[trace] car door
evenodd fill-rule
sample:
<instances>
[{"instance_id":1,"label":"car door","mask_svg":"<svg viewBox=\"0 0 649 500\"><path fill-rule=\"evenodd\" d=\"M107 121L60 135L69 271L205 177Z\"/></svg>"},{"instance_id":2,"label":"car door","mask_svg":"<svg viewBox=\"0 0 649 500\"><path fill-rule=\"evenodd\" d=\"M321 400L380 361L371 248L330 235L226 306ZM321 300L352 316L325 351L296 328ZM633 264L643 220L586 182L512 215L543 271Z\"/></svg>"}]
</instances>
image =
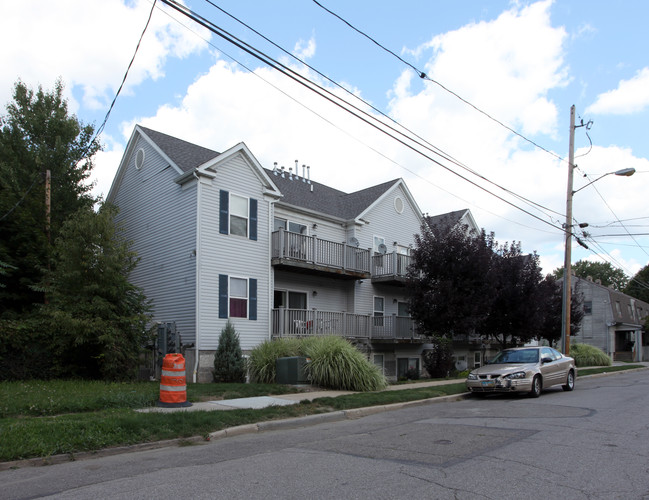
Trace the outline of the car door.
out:
<instances>
[{"instance_id":1,"label":"car door","mask_svg":"<svg viewBox=\"0 0 649 500\"><path fill-rule=\"evenodd\" d=\"M566 381L568 372L571 366L571 362L565 357L561 353L554 349L550 349L556 360L557 368L557 375L558 383L563 383Z\"/></svg>"},{"instance_id":2,"label":"car door","mask_svg":"<svg viewBox=\"0 0 649 500\"><path fill-rule=\"evenodd\" d=\"M543 383L544 387L549 387L560 382L560 364L555 357L551 348L545 347L541 349L541 372L543 376Z\"/></svg>"}]
</instances>

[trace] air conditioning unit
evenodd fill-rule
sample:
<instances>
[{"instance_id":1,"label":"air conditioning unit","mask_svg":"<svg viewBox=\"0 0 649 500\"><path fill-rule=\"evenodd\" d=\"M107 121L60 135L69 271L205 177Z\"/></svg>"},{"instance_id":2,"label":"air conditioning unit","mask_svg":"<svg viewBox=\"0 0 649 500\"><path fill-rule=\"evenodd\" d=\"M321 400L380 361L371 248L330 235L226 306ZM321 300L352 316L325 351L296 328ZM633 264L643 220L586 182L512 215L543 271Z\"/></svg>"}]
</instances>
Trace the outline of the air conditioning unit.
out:
<instances>
[{"instance_id":1,"label":"air conditioning unit","mask_svg":"<svg viewBox=\"0 0 649 500\"><path fill-rule=\"evenodd\" d=\"M309 358L300 356L295 356L293 357L288 357L278 358L276 361L276 384L295 385L309 384L307 369L307 364L310 362Z\"/></svg>"}]
</instances>

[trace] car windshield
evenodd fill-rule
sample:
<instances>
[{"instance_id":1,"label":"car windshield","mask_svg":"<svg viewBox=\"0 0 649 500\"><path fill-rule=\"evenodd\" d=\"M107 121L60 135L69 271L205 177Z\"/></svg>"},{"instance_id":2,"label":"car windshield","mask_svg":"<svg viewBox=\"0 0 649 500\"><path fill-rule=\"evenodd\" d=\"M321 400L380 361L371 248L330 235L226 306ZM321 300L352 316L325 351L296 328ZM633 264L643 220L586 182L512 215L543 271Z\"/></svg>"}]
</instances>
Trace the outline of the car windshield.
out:
<instances>
[{"instance_id":1,"label":"car windshield","mask_svg":"<svg viewBox=\"0 0 649 500\"><path fill-rule=\"evenodd\" d=\"M505 350L498 353L488 364L499 364L522 363L536 363L539 359L539 353L538 349L523 349L519 350Z\"/></svg>"}]
</instances>

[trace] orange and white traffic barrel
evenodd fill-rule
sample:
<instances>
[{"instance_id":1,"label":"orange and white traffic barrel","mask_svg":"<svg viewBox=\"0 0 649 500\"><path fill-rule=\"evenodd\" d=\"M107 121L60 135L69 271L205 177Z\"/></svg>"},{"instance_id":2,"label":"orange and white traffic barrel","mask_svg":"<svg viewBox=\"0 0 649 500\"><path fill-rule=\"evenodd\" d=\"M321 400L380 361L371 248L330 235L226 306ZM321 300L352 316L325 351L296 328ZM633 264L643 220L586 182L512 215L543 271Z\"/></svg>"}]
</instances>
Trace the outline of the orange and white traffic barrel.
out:
<instances>
[{"instance_id":1,"label":"orange and white traffic barrel","mask_svg":"<svg viewBox=\"0 0 649 500\"><path fill-rule=\"evenodd\" d=\"M172 353L166 355L163 361L161 376L160 391L160 398L158 406L167 407L182 407L193 405L187 401L186 386L185 360L182 354Z\"/></svg>"}]
</instances>

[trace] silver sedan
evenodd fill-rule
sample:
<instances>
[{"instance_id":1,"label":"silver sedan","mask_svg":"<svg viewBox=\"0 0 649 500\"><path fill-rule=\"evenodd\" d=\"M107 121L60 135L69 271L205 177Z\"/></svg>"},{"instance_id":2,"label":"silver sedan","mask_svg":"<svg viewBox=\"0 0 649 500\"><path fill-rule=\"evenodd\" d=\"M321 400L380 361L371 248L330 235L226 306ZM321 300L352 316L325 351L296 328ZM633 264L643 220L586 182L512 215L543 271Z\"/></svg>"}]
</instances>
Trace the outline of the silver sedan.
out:
<instances>
[{"instance_id":1,"label":"silver sedan","mask_svg":"<svg viewBox=\"0 0 649 500\"><path fill-rule=\"evenodd\" d=\"M551 347L524 347L501 350L487 365L473 370L467 377L466 384L468 390L477 395L496 392L503 393L526 393L533 397L539 397L543 389L560 384L565 391L570 391L574 390L577 369L573 358L564 355Z\"/></svg>"}]
</instances>

